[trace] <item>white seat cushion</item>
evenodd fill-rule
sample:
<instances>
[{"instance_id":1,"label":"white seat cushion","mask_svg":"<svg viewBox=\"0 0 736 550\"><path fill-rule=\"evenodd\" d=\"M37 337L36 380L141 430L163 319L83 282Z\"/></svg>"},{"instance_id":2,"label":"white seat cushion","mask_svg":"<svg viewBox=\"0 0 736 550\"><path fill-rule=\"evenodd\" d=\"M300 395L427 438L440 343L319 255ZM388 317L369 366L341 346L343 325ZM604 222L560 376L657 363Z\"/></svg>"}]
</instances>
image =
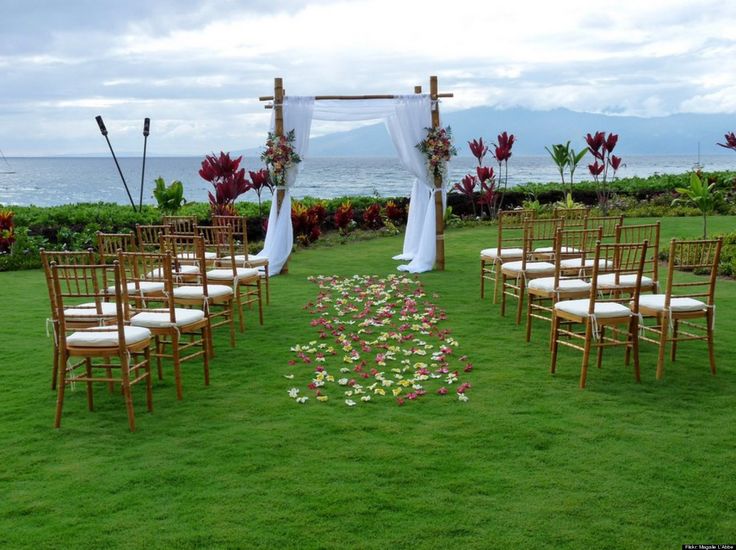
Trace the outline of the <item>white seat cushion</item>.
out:
<instances>
[{"instance_id":1,"label":"white seat cushion","mask_svg":"<svg viewBox=\"0 0 736 550\"><path fill-rule=\"evenodd\" d=\"M579 269L583 267L583 258L569 258L560 261L560 266L564 269ZM592 268L595 263L595 258L586 258L584 262L584 268ZM603 267L603 268L612 266L612 261L604 259L599 259L599 267Z\"/></svg>"},{"instance_id":2,"label":"white seat cushion","mask_svg":"<svg viewBox=\"0 0 736 550\"><path fill-rule=\"evenodd\" d=\"M519 248L502 248L500 256L502 258L518 258L522 257L523 253L523 249ZM481 250L480 255L482 258L486 258L495 259L498 257L498 248L489 248Z\"/></svg>"},{"instance_id":3,"label":"white seat cushion","mask_svg":"<svg viewBox=\"0 0 736 550\"><path fill-rule=\"evenodd\" d=\"M185 252L187 253L181 253L177 254L177 258L183 260L197 260L197 255L193 253ZM204 258L207 260L213 260L217 258L217 254L214 252L204 252Z\"/></svg>"},{"instance_id":4,"label":"white seat cushion","mask_svg":"<svg viewBox=\"0 0 736 550\"><path fill-rule=\"evenodd\" d=\"M555 280L554 277L545 277L531 280L528 285L528 289L533 289L551 292L556 290L559 292L572 292L589 291L591 284L581 279L559 279L559 287L555 289L554 284Z\"/></svg>"},{"instance_id":5,"label":"white seat cushion","mask_svg":"<svg viewBox=\"0 0 736 550\"><path fill-rule=\"evenodd\" d=\"M173 270L172 268L172 273L182 275L195 274L199 272L198 267L193 265L180 265L178 270ZM163 278L163 273L162 268L158 268L153 270L146 274L146 277L155 278Z\"/></svg>"},{"instance_id":6,"label":"white seat cushion","mask_svg":"<svg viewBox=\"0 0 736 550\"><path fill-rule=\"evenodd\" d=\"M182 286L174 289L174 298L191 299L204 299L204 288L201 284L194 286ZM215 298L227 296L233 294L233 290L231 287L224 285L208 285L207 288L209 298Z\"/></svg>"},{"instance_id":7,"label":"white seat cushion","mask_svg":"<svg viewBox=\"0 0 736 550\"><path fill-rule=\"evenodd\" d=\"M594 315L598 318L606 318L625 317L631 315L631 310L625 306L614 302L595 302ZM589 299L579 299L577 300L570 300L558 302L554 306L556 310L561 311L582 317L588 317Z\"/></svg>"},{"instance_id":8,"label":"white seat cushion","mask_svg":"<svg viewBox=\"0 0 736 550\"><path fill-rule=\"evenodd\" d=\"M268 261L268 256L254 255L255 254L244 255L240 254L233 257L236 262L256 262L261 263L265 262L266 264Z\"/></svg>"},{"instance_id":9,"label":"white seat cushion","mask_svg":"<svg viewBox=\"0 0 736 550\"><path fill-rule=\"evenodd\" d=\"M539 247L534 249L534 253L550 253L555 252L555 248L551 246L547 247ZM579 250L573 247L569 247L563 246L560 251L563 254L570 254L579 252Z\"/></svg>"},{"instance_id":10,"label":"white seat cushion","mask_svg":"<svg viewBox=\"0 0 736 550\"><path fill-rule=\"evenodd\" d=\"M194 309L175 308L175 323L171 323L169 311L167 310L142 312L133 316L130 321L132 325L151 328L159 328L175 326L179 327L191 324L204 319L205 315L203 311Z\"/></svg>"},{"instance_id":11,"label":"white seat cushion","mask_svg":"<svg viewBox=\"0 0 736 550\"><path fill-rule=\"evenodd\" d=\"M89 302L72 307L64 310L64 316L67 321L75 322L76 321L88 321L92 318L96 318L99 316L94 302ZM117 313L117 307L115 303L111 302L101 302L101 306L102 316L109 317L115 317Z\"/></svg>"},{"instance_id":12,"label":"white seat cushion","mask_svg":"<svg viewBox=\"0 0 736 550\"><path fill-rule=\"evenodd\" d=\"M129 294L137 294L141 293L145 294L157 292L164 290L164 282L143 281L139 281L139 288L136 288L136 283L127 283L127 289ZM115 287L114 285L107 288L106 291L109 294L115 294Z\"/></svg>"},{"instance_id":13,"label":"white seat cushion","mask_svg":"<svg viewBox=\"0 0 736 550\"><path fill-rule=\"evenodd\" d=\"M618 288L633 288L636 284L636 274L621 274L619 277L619 282L616 286L615 278L615 274L610 273L608 274L599 275L597 279L597 287L602 290ZM651 287L653 284L653 280L648 277L642 276L641 281L641 287Z\"/></svg>"},{"instance_id":14,"label":"white seat cushion","mask_svg":"<svg viewBox=\"0 0 736 550\"><path fill-rule=\"evenodd\" d=\"M553 264L546 262L526 262L526 273L537 273L554 272L555 267ZM512 262L503 263L503 271L521 272L523 265L523 261L516 261Z\"/></svg>"},{"instance_id":15,"label":"white seat cushion","mask_svg":"<svg viewBox=\"0 0 736 550\"><path fill-rule=\"evenodd\" d=\"M676 297L672 296L669 309L673 312L681 312L704 311L708 308L704 302L688 297ZM664 312L665 300L666 295L662 294L656 294L654 295L648 295L640 296L639 301L640 307L644 307L650 309Z\"/></svg>"},{"instance_id":16,"label":"white seat cushion","mask_svg":"<svg viewBox=\"0 0 736 550\"><path fill-rule=\"evenodd\" d=\"M232 269L215 269L207 272L207 278L214 280L225 280L232 281L234 277ZM236 270L238 280L255 277L259 277L259 271L256 269L238 267Z\"/></svg>"},{"instance_id":17,"label":"white seat cushion","mask_svg":"<svg viewBox=\"0 0 736 550\"><path fill-rule=\"evenodd\" d=\"M78 331L73 333L67 337L67 345L75 347L113 347L118 346L118 336L117 327L105 327L105 330ZM129 345L144 341L151 337L151 333L147 328L130 326L124 326L125 343Z\"/></svg>"}]
</instances>

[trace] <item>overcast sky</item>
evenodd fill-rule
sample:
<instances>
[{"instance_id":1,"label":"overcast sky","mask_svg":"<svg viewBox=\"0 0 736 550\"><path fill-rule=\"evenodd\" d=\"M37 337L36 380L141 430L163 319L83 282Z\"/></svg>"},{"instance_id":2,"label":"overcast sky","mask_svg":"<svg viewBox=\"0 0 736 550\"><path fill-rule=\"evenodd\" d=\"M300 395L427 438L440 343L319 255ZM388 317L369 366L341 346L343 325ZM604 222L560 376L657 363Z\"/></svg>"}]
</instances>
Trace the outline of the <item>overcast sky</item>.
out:
<instances>
[{"instance_id":1,"label":"overcast sky","mask_svg":"<svg viewBox=\"0 0 736 550\"><path fill-rule=\"evenodd\" d=\"M0 0L0 147L7 156L102 152L108 149L94 122L95 115L103 115L116 151L142 151L142 118L153 119L148 151L155 154L194 154L259 146L264 140L270 115L256 98L272 93L274 76L283 76L287 92L294 95L388 93L410 93L416 84L428 85L429 74L439 75L441 91L455 92L455 98L443 102L444 111L482 105L542 109L561 107L582 111L651 116L681 112L736 113L736 1L618 0L609 2L529 0L496 1L466 0L247 1L135 0ZM314 134L334 129L319 125Z\"/></svg>"}]
</instances>

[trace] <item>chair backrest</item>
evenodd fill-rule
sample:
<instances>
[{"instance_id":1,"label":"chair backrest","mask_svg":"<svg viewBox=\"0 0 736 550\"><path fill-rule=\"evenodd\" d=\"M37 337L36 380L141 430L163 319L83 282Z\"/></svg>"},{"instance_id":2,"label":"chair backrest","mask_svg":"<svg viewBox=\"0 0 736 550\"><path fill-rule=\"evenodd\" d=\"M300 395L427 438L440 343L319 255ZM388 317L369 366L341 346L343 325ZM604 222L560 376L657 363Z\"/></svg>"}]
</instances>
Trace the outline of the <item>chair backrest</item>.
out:
<instances>
[{"instance_id":1,"label":"chair backrest","mask_svg":"<svg viewBox=\"0 0 736 550\"><path fill-rule=\"evenodd\" d=\"M671 297L688 297L704 299L711 307L714 303L714 294L718 271L718 265L723 242L722 238L717 239L695 240L671 240L668 261L668 274L665 295L665 308L669 309ZM705 275L705 278L688 278L682 281L680 277L675 277L676 272L684 271L691 271L699 275Z\"/></svg>"},{"instance_id":2,"label":"chair backrest","mask_svg":"<svg viewBox=\"0 0 736 550\"><path fill-rule=\"evenodd\" d=\"M566 227L585 227L585 220L589 215L590 207L574 208L570 208L554 207L552 218L561 218L565 220Z\"/></svg>"},{"instance_id":3,"label":"chair backrest","mask_svg":"<svg viewBox=\"0 0 736 550\"><path fill-rule=\"evenodd\" d=\"M236 254L243 254L247 260L248 253L247 218L243 216L217 215L213 215L212 219L213 225L220 226L226 225L231 227L234 241Z\"/></svg>"},{"instance_id":4,"label":"chair backrest","mask_svg":"<svg viewBox=\"0 0 736 550\"><path fill-rule=\"evenodd\" d=\"M615 242L616 236L617 226L623 226L624 222L624 218L623 214L618 216L588 216L586 219L586 228L593 228L601 227L602 231L601 242Z\"/></svg>"},{"instance_id":5,"label":"chair backrest","mask_svg":"<svg viewBox=\"0 0 736 550\"><path fill-rule=\"evenodd\" d=\"M202 285L204 288L204 295L207 296L207 262L205 257L204 238L197 235L190 235L171 234L160 236L161 243L160 247L163 254L170 254L174 267L174 273L181 273L181 266L186 265L196 266L197 272L182 278L182 280L178 282L178 286L195 286Z\"/></svg>"},{"instance_id":6,"label":"chair backrest","mask_svg":"<svg viewBox=\"0 0 736 550\"><path fill-rule=\"evenodd\" d=\"M53 320L57 320L57 315L56 298L52 276L51 264L60 265L92 265L96 263L95 250L90 248L84 251L47 251L43 249L40 250L40 256L46 280Z\"/></svg>"},{"instance_id":7,"label":"chair backrest","mask_svg":"<svg viewBox=\"0 0 736 550\"><path fill-rule=\"evenodd\" d=\"M586 260L592 260L595 256L597 243L601 241L601 235L602 231L600 227L587 229L576 228L570 229L565 227L557 229L554 245L555 283L555 288L558 287L559 280L565 278L562 273L564 271L561 264L561 260L572 258L581 258L581 272L586 264ZM584 273L576 272L568 278L580 278Z\"/></svg>"},{"instance_id":8,"label":"chair backrest","mask_svg":"<svg viewBox=\"0 0 736 550\"><path fill-rule=\"evenodd\" d=\"M197 223L197 216L162 216L162 224L171 226L171 232L175 234L188 235L195 235L195 227Z\"/></svg>"},{"instance_id":9,"label":"chair backrest","mask_svg":"<svg viewBox=\"0 0 736 550\"><path fill-rule=\"evenodd\" d=\"M106 302L110 296L107 291L108 278L112 273L112 280L115 290L115 318L118 334L118 345L120 353L125 353L125 337L124 332L125 318L123 308L123 290L121 286L120 266L116 260L111 264L72 264L58 265L52 261L50 266L54 291L54 299L59 328L58 335L60 347L66 347L66 334L69 330L73 330L74 322L69 322L66 317L65 312L72 314L75 322L79 317L79 310L83 308L87 311L84 316L90 325L96 324L93 320L97 317L100 325L111 319L110 312L104 313L102 304ZM79 305L82 303L90 305Z\"/></svg>"},{"instance_id":10,"label":"chair backrest","mask_svg":"<svg viewBox=\"0 0 736 550\"><path fill-rule=\"evenodd\" d=\"M553 253L556 234L558 228L564 228L564 220L557 218L549 219L537 219L527 220L524 225L524 229L522 249L522 270L525 270L527 262L532 261L535 249L548 247L550 251L544 254L547 258L551 257Z\"/></svg>"},{"instance_id":11,"label":"chair backrest","mask_svg":"<svg viewBox=\"0 0 736 550\"><path fill-rule=\"evenodd\" d=\"M648 224L620 225L616 228L615 239L615 243L640 243L646 241L648 242L647 252L644 265L643 275L652 279L656 286L659 280L659 262L660 240L660 221L653 224Z\"/></svg>"},{"instance_id":12,"label":"chair backrest","mask_svg":"<svg viewBox=\"0 0 736 550\"><path fill-rule=\"evenodd\" d=\"M167 224L157 224L153 225L145 224L136 224L136 233L139 252L155 252L159 251L161 234L169 234L171 231L171 226Z\"/></svg>"},{"instance_id":13,"label":"chair backrest","mask_svg":"<svg viewBox=\"0 0 736 550\"><path fill-rule=\"evenodd\" d=\"M140 288L141 284L147 282L164 283L164 288L161 297L157 296L155 301L164 305L156 310L166 309L169 311L171 323L175 323L176 319L173 297L174 284L173 279L173 261L170 254L166 254L147 252L128 252L118 251L118 261L121 267L121 285L123 290L124 310L125 318L129 318L134 314L147 308L138 306L144 305L142 300L130 300L131 289Z\"/></svg>"},{"instance_id":14,"label":"chair backrest","mask_svg":"<svg viewBox=\"0 0 736 550\"><path fill-rule=\"evenodd\" d=\"M638 243L597 243L596 245L589 299L589 314L593 314L595 302L619 302L623 300L630 301L632 312L638 313L638 306L642 274L647 253L648 241ZM616 286L620 285L620 276L636 274L635 285L627 285L626 290L627 297L613 293L610 298L602 298L598 293L598 277L604 274L613 274Z\"/></svg>"},{"instance_id":15,"label":"chair backrest","mask_svg":"<svg viewBox=\"0 0 736 550\"><path fill-rule=\"evenodd\" d=\"M501 249L506 248L523 248L524 238L524 229L526 220L535 219L536 213L532 210L509 210L501 211L498 215L497 257L501 258Z\"/></svg>"},{"instance_id":16,"label":"chair backrest","mask_svg":"<svg viewBox=\"0 0 736 550\"><path fill-rule=\"evenodd\" d=\"M133 233L106 233L97 231L97 237L99 260L100 264L108 264L117 260L117 254L118 250L129 251L136 251L135 237Z\"/></svg>"}]
</instances>

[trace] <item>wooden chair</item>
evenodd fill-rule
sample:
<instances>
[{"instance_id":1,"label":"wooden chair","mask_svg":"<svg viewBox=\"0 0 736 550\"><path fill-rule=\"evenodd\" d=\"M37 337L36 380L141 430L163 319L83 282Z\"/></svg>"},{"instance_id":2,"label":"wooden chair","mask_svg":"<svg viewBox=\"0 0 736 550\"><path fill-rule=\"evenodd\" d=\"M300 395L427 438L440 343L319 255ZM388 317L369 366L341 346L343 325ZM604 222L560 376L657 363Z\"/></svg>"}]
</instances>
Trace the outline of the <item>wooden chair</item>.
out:
<instances>
[{"instance_id":1,"label":"wooden chair","mask_svg":"<svg viewBox=\"0 0 736 550\"><path fill-rule=\"evenodd\" d=\"M197 224L197 216L162 216L162 224L170 226L172 233L182 235L196 235L195 227Z\"/></svg>"},{"instance_id":2,"label":"wooden chair","mask_svg":"<svg viewBox=\"0 0 736 550\"><path fill-rule=\"evenodd\" d=\"M229 225L232 229L236 247L236 252L235 259L238 263L238 267L253 268L258 269L265 283L266 289L266 303L270 305L269 259L265 256L250 254L249 249L247 231L247 218L244 216L213 215L213 225ZM224 266L223 261L221 257L217 262Z\"/></svg>"},{"instance_id":3,"label":"wooden chair","mask_svg":"<svg viewBox=\"0 0 736 550\"><path fill-rule=\"evenodd\" d=\"M255 268L239 267L235 257L233 233L230 225L217 225L213 226L197 226L198 234L203 237L206 249L215 254L222 266L208 271L207 276L208 280L222 284L230 285L233 290L238 310L240 331L243 332L245 328L243 306L257 303L259 315L259 323L263 325L263 316L261 282L260 272Z\"/></svg>"},{"instance_id":4,"label":"wooden chair","mask_svg":"<svg viewBox=\"0 0 736 550\"><path fill-rule=\"evenodd\" d=\"M96 265L95 251L91 248L84 251L47 251L41 248L40 256L46 280L50 303L51 316L46 322L51 324L54 344L54 351L51 388L55 390L57 386L59 363L59 320L57 312L56 296L52 277L51 264L62 265ZM68 309L65 313L67 328L85 328L97 326L101 323L108 324L114 321L116 313L116 305L108 302L97 303L93 302L84 302Z\"/></svg>"},{"instance_id":5,"label":"wooden chair","mask_svg":"<svg viewBox=\"0 0 736 550\"><path fill-rule=\"evenodd\" d=\"M497 303L500 275L500 267L504 261L513 261L520 260L523 252L524 230L524 224L527 219L534 219L536 213L532 210L512 210L499 212L498 220L497 243L495 247L481 250L480 257L481 288L480 293L482 299L485 294L485 280L493 281L494 285L493 296L493 304Z\"/></svg>"},{"instance_id":6,"label":"wooden chair","mask_svg":"<svg viewBox=\"0 0 736 550\"><path fill-rule=\"evenodd\" d=\"M60 365L67 365L69 360L76 357L83 359L79 364L59 369L55 428L60 428L66 387L70 384L80 382L86 384L88 408L93 411L93 384L99 382L111 384L120 383L126 406L130 430L135 432L135 418L131 391L132 385L145 381L148 412L153 410L149 349L151 334L147 328L129 326L125 320L124 307L127 297L121 280L122 276L119 264L77 265L57 265L51 262L51 270L55 296L54 300L57 310ZM108 321L102 309L102 304L109 296L105 284L111 272L115 290L115 325L84 328L74 328L67 313L79 307L79 302L93 302L102 322ZM108 374L104 377L94 376L101 368ZM113 370L119 371L119 376L111 376ZM76 372L83 367L83 373Z\"/></svg>"},{"instance_id":7,"label":"wooden chair","mask_svg":"<svg viewBox=\"0 0 736 550\"><path fill-rule=\"evenodd\" d=\"M102 264L111 265L118 261L118 251L131 252L137 251L138 247L133 233L109 233L97 232L99 262ZM138 300L142 305L147 300L154 300L162 296L163 286L162 282L144 281L135 285L131 284L128 288L128 294ZM107 290L111 297L115 292L114 286L109 286Z\"/></svg>"},{"instance_id":8,"label":"wooden chair","mask_svg":"<svg viewBox=\"0 0 736 550\"><path fill-rule=\"evenodd\" d=\"M640 297L640 310L643 318L653 318L656 324L643 326L645 334L641 340L659 344L656 377L662 380L664 373L664 356L667 343L671 341L671 362L675 361L678 342L693 340L705 340L707 344L711 374L716 375L713 333L714 333L715 301L714 295L719 261L723 240L720 238L708 240L672 240L670 244L666 290L664 294L645 295ZM684 271L693 271L697 275L683 278L680 274ZM645 336L652 332L656 338ZM705 325L696 321L701 319Z\"/></svg>"},{"instance_id":9,"label":"wooden chair","mask_svg":"<svg viewBox=\"0 0 736 550\"><path fill-rule=\"evenodd\" d=\"M175 266L173 271L181 272L181 265L194 265L197 269L196 273L181 280L173 290L174 304L197 308L202 307L209 322L209 356L214 357L214 349L212 343L212 329L221 326L228 325L230 330L230 346L235 347L234 314L234 293L232 287L228 285L209 283L207 275L207 262L204 249L204 239L200 236L171 234L173 235L161 235L161 250L170 251ZM216 307L221 309L215 311Z\"/></svg>"},{"instance_id":10,"label":"wooden chair","mask_svg":"<svg viewBox=\"0 0 736 550\"><path fill-rule=\"evenodd\" d=\"M639 320L638 308L639 286L647 246L647 242L632 244L597 244L593 272L588 298L583 299L559 301L554 304L552 322L552 352L551 373L556 373L558 349L560 345L577 349L583 352L580 381L580 389L584 388L586 384L590 354L593 347L597 348L597 367L601 367L603 347L623 346L627 348L626 359L627 365L630 358L629 352L633 352L635 377L638 383L640 379L638 336ZM604 299L599 297L596 281L598 276L605 271L613 273L636 273L637 283L632 289L632 299L627 307L614 298ZM582 332L576 332L572 327L576 324L582 324L584 328ZM607 326L612 328L612 336L608 337L605 333ZM570 325L569 328L562 328L562 324ZM622 341L615 337L623 334Z\"/></svg>"},{"instance_id":11,"label":"wooden chair","mask_svg":"<svg viewBox=\"0 0 736 550\"><path fill-rule=\"evenodd\" d=\"M586 221L589 215L590 207L574 208L569 208L555 207L552 216L554 218L560 218L565 220L565 226L568 228L586 228Z\"/></svg>"},{"instance_id":12,"label":"wooden chair","mask_svg":"<svg viewBox=\"0 0 736 550\"><path fill-rule=\"evenodd\" d=\"M528 296L526 320L526 341L530 342L532 329L532 319L539 319L551 323L554 304L561 300L577 299L588 296L590 288L590 283L582 278L581 274L574 270L572 274L562 266L571 259L566 257L571 249L582 255L582 262L585 263L587 255L591 249L594 258L596 243L600 241L601 227L594 229L557 229L554 248L554 276L537 278L528 282L527 289Z\"/></svg>"},{"instance_id":13,"label":"wooden chair","mask_svg":"<svg viewBox=\"0 0 736 550\"><path fill-rule=\"evenodd\" d=\"M607 243L610 242L616 242L616 231L618 226L623 226L624 222L624 218L623 214L618 216L588 216L586 219L586 228L594 229L600 227L602 231L601 236L601 242Z\"/></svg>"},{"instance_id":14,"label":"wooden chair","mask_svg":"<svg viewBox=\"0 0 736 550\"><path fill-rule=\"evenodd\" d=\"M619 225L616 230L615 243L639 243L647 241L648 245L641 282L641 291L657 293L659 289L659 261L660 239L660 221L653 224ZM635 284L635 275L623 273L616 274L608 273L600 276L598 282L599 290L609 292L625 292Z\"/></svg>"},{"instance_id":15,"label":"wooden chair","mask_svg":"<svg viewBox=\"0 0 736 550\"><path fill-rule=\"evenodd\" d=\"M136 233L138 249L139 252L159 252L160 242L160 234L171 234L171 226L167 224L136 224Z\"/></svg>"},{"instance_id":16,"label":"wooden chair","mask_svg":"<svg viewBox=\"0 0 736 550\"><path fill-rule=\"evenodd\" d=\"M502 297L501 306L501 316L505 315L507 296L517 299L516 325L520 324L522 315L526 285L528 281L537 278L554 276L555 265L547 261L537 261L535 257L536 249L540 249L535 245L548 243L553 245L557 228L562 226L565 222L560 219L540 219L538 220L526 220L524 228L524 235L522 251L522 256L520 260L505 262L501 264ZM553 250L553 246L549 249Z\"/></svg>"},{"instance_id":17,"label":"wooden chair","mask_svg":"<svg viewBox=\"0 0 736 550\"><path fill-rule=\"evenodd\" d=\"M122 280L124 288L135 282L155 281L164 283L164 296L162 307L153 309L137 307L137 302L125 302L125 315L132 326L147 328L153 335L155 343L155 350L153 354L156 358L159 379L162 379L162 358L171 359L173 363L176 391L178 400L183 398L181 370L181 363L201 357L203 362L205 385L209 385L209 363L208 359L209 327L204 311L197 309L176 308L174 301L174 279L171 267L173 260L169 254L147 253L148 252L128 253L120 251L118 256L122 271ZM171 353L166 352L166 347L170 345ZM196 351L188 352L192 347ZM189 341L184 340L188 335Z\"/></svg>"}]
</instances>

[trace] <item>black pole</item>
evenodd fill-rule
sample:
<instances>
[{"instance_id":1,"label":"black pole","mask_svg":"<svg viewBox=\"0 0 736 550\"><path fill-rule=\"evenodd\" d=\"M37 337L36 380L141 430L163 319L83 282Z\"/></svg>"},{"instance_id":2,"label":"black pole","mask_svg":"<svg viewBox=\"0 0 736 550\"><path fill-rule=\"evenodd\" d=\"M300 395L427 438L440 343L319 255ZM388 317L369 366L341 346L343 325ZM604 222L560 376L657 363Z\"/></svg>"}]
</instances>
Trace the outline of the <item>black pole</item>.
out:
<instances>
[{"instance_id":1,"label":"black pole","mask_svg":"<svg viewBox=\"0 0 736 550\"><path fill-rule=\"evenodd\" d=\"M142 202L144 182L144 178L146 161L147 139L149 135L150 131L150 118L144 118L144 127L143 131L144 141L144 145L142 167L141 179L139 201L139 211L142 211Z\"/></svg>"},{"instance_id":2,"label":"black pole","mask_svg":"<svg viewBox=\"0 0 736 550\"><path fill-rule=\"evenodd\" d=\"M107 137L108 133L101 116L99 115L95 117L99 128L102 134L105 138L109 147L115 163L117 168L134 211L136 211L136 207L134 201L130 192L119 164L110 142L109 138Z\"/></svg>"}]
</instances>

